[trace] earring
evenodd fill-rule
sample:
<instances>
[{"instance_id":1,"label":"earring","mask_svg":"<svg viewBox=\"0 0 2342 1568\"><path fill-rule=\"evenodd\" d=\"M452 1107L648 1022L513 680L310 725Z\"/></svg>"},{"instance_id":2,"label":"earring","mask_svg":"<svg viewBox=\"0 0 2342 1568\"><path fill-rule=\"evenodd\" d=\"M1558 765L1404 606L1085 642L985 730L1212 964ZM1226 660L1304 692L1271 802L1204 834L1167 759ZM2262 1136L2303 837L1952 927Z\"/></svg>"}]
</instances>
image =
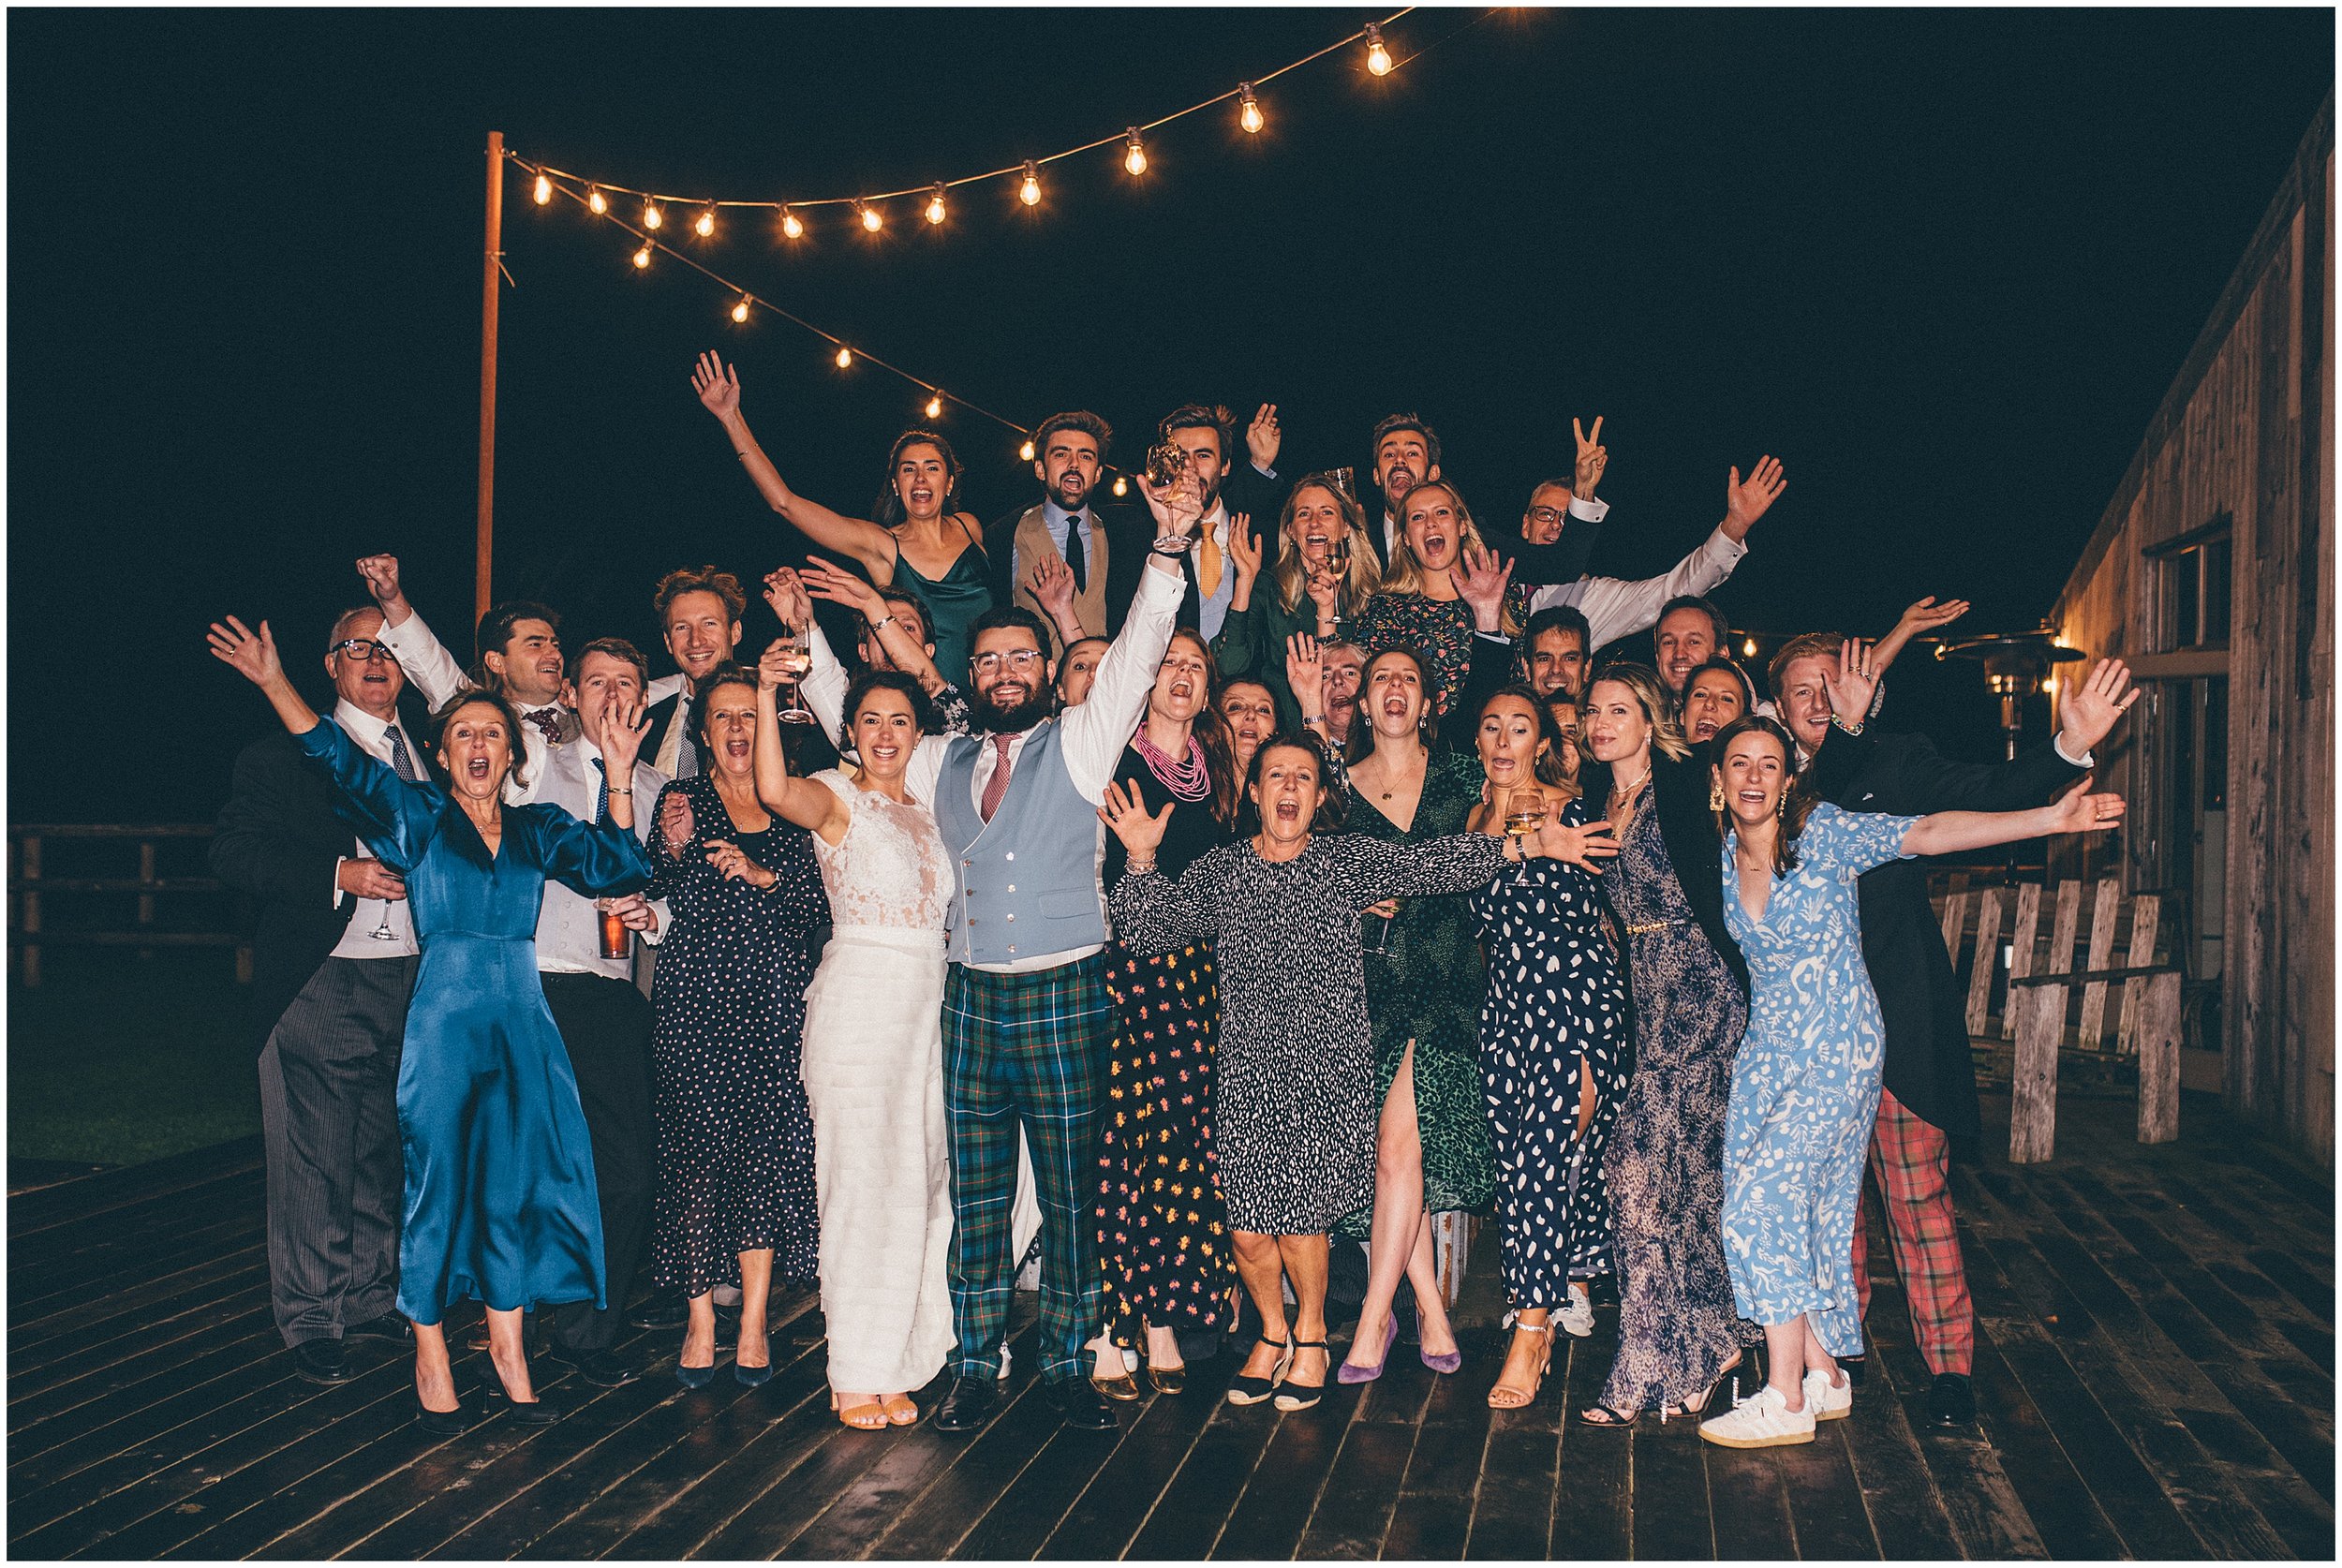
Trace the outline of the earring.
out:
<instances>
[{"instance_id":1,"label":"earring","mask_svg":"<svg viewBox=\"0 0 2342 1568\"><path fill-rule=\"evenodd\" d=\"M1710 809L1713 812L1721 812L1726 809L1726 795L1721 780L1712 777L1712 788L1709 802Z\"/></svg>"}]
</instances>

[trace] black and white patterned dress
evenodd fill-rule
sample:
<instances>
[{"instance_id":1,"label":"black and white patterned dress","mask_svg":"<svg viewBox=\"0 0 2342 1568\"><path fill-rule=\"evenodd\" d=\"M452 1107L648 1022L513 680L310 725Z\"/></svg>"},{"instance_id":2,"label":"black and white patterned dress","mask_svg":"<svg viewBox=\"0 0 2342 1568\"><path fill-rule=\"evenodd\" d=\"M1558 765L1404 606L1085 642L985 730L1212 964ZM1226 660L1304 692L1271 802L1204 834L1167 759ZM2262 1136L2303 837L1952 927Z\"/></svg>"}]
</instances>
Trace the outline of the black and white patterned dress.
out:
<instances>
[{"instance_id":1,"label":"black and white patterned dress","mask_svg":"<svg viewBox=\"0 0 2342 1568\"><path fill-rule=\"evenodd\" d=\"M1386 897L1419 897L1463 891L1486 881L1505 865L1503 840L1469 833L1406 847L1349 836L1315 838L1291 862L1266 862L1247 840L1207 853L1175 881L1159 871L1124 877L1112 893L1111 910L1119 939L1133 954L1164 954L1204 939L1214 942L1220 977L1218 1126L1221 1175L1231 1229L1260 1235L1319 1235L1372 1197L1378 1110L1359 938L1360 911Z\"/></svg>"},{"instance_id":2,"label":"black and white patterned dress","mask_svg":"<svg viewBox=\"0 0 2342 1568\"><path fill-rule=\"evenodd\" d=\"M1470 896L1471 909L1487 950L1488 989L1480 1015L1479 1065L1498 1172L1496 1206L1506 1294L1515 1308L1557 1308L1566 1304L1568 1281L1610 1272L1610 1207L1602 1174L1603 1155L1627 1084L1625 985L1617 956L1602 925L1597 882L1587 871L1562 862L1539 859L1505 872ZM1581 1137L1576 1128L1586 1078L1592 1078L1596 1108ZM1588 821L1581 801L1572 800L1560 818L1573 828Z\"/></svg>"}]
</instances>

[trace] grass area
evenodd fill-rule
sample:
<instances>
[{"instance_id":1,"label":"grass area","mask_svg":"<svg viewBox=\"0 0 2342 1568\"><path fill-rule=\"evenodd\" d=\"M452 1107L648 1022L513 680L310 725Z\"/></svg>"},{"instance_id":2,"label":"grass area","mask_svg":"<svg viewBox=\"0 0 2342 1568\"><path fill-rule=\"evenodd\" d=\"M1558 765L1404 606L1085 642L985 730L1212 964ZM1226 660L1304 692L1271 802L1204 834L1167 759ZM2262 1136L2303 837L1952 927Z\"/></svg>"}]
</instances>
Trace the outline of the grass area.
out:
<instances>
[{"instance_id":1,"label":"grass area","mask_svg":"<svg viewBox=\"0 0 2342 1568\"><path fill-rule=\"evenodd\" d=\"M144 962L128 950L58 948L46 954L42 985L28 990L11 977L8 993L7 1071L8 1152L13 1158L129 1164L258 1133L257 1049L245 1034L245 997L226 951L161 951Z\"/></svg>"}]
</instances>

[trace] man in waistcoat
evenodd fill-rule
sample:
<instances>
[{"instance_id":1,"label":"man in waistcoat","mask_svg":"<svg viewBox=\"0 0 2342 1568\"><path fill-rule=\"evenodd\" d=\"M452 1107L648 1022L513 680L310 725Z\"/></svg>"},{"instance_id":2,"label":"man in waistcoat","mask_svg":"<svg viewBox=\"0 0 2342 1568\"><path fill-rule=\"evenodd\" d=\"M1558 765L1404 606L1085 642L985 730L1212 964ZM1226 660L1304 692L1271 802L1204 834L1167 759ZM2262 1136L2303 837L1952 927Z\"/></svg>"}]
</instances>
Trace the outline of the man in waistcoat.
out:
<instances>
[{"instance_id":1,"label":"man in waistcoat","mask_svg":"<svg viewBox=\"0 0 2342 1568\"><path fill-rule=\"evenodd\" d=\"M1170 496L1149 498L1161 528L1124 622L1081 705L1060 713L1045 626L1022 606L1000 605L973 623L971 664L975 735L922 739L905 779L912 798L930 801L956 869L942 1036L956 1229L949 1275L956 1336L951 1391L934 1416L940 1431L973 1431L998 1410L1000 1356L1017 1262L1009 1247L1019 1124L1029 1145L1043 1214L1039 1368L1050 1399L1069 1426L1110 1430L1116 1418L1088 1379L1080 1357L1102 1312L1100 1272L1088 1209L1095 1182L1094 1119L1104 1095L1097 1066L1112 1029L1103 953L1108 935L1100 875L1104 833L1095 812L1139 718L1174 629L1187 584L1181 567L1201 506L1193 480ZM846 676L818 636L802 692L827 732L838 731Z\"/></svg>"}]
</instances>

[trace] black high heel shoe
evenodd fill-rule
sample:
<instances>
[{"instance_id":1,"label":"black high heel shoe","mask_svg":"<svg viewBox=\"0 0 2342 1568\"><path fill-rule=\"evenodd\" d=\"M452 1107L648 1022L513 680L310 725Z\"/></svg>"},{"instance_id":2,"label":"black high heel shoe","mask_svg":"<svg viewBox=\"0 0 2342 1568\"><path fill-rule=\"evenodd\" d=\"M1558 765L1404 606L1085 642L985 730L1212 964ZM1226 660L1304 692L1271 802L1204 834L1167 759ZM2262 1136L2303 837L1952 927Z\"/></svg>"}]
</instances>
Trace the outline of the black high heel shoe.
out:
<instances>
[{"instance_id":1,"label":"black high heel shoe","mask_svg":"<svg viewBox=\"0 0 2342 1568\"><path fill-rule=\"evenodd\" d=\"M434 1411L424 1404L419 1392L415 1394L416 1424L428 1434L440 1437L457 1436L468 1430L472 1423L470 1414L460 1399L456 1408L450 1412Z\"/></svg>"},{"instance_id":2,"label":"black high heel shoe","mask_svg":"<svg viewBox=\"0 0 2342 1568\"><path fill-rule=\"evenodd\" d=\"M482 1388L482 1404L489 1414L505 1413L517 1425L533 1427L553 1425L561 1420L566 1413L562 1406L541 1391L536 1399L526 1402L514 1400L499 1382L491 1382Z\"/></svg>"}]
</instances>

